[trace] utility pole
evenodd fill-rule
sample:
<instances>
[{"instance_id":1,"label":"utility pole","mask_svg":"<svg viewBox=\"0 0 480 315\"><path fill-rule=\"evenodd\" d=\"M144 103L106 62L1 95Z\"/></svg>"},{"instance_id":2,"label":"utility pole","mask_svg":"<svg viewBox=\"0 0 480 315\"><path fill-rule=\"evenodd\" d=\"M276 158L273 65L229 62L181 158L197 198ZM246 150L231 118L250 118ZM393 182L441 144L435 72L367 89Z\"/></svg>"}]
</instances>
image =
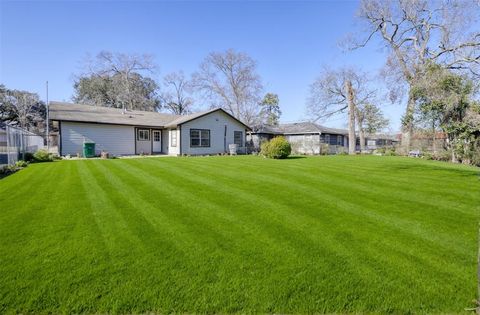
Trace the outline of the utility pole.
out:
<instances>
[{"instance_id":1,"label":"utility pole","mask_svg":"<svg viewBox=\"0 0 480 315\"><path fill-rule=\"evenodd\" d=\"M50 149L49 132L49 104L48 85L48 81L46 81L46 136L47 152L51 152L48 150Z\"/></svg>"}]
</instances>

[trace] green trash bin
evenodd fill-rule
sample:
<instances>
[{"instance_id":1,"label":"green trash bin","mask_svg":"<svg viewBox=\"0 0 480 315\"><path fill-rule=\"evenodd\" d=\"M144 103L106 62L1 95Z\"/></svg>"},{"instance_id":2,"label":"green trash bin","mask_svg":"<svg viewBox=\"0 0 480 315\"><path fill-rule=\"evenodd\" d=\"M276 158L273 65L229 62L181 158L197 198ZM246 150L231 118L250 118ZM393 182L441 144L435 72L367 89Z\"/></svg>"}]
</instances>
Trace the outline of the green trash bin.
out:
<instances>
[{"instance_id":1,"label":"green trash bin","mask_svg":"<svg viewBox=\"0 0 480 315\"><path fill-rule=\"evenodd\" d=\"M95 156L95 143L91 142L85 142L83 145L83 156L87 158L90 158Z\"/></svg>"}]
</instances>

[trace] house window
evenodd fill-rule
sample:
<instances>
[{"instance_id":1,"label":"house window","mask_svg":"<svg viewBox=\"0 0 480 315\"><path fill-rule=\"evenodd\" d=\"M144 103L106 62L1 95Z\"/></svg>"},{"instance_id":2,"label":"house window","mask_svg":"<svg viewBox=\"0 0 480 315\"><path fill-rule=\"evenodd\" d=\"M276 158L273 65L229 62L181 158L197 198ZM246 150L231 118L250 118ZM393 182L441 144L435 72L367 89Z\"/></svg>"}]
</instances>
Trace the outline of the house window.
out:
<instances>
[{"instance_id":1,"label":"house window","mask_svg":"<svg viewBox=\"0 0 480 315\"><path fill-rule=\"evenodd\" d=\"M190 146L193 147L210 147L210 130L206 129L190 129Z\"/></svg>"},{"instance_id":2,"label":"house window","mask_svg":"<svg viewBox=\"0 0 480 315\"><path fill-rule=\"evenodd\" d=\"M343 144L343 137L340 135L338 135L337 138L337 145L338 145L342 146Z\"/></svg>"},{"instance_id":3,"label":"house window","mask_svg":"<svg viewBox=\"0 0 480 315\"><path fill-rule=\"evenodd\" d=\"M330 144L330 135L329 134L325 134L325 139L324 137L325 140L323 141L327 144Z\"/></svg>"},{"instance_id":4,"label":"house window","mask_svg":"<svg viewBox=\"0 0 480 315\"><path fill-rule=\"evenodd\" d=\"M150 139L150 131L147 129L138 129L137 132L137 140L140 141L149 141Z\"/></svg>"},{"instance_id":5,"label":"house window","mask_svg":"<svg viewBox=\"0 0 480 315\"><path fill-rule=\"evenodd\" d=\"M178 130L174 129L170 131L171 137L171 147L176 147L177 145L177 131Z\"/></svg>"},{"instance_id":6,"label":"house window","mask_svg":"<svg viewBox=\"0 0 480 315\"><path fill-rule=\"evenodd\" d=\"M159 142L160 140L160 131L154 131L153 134L154 140L155 142Z\"/></svg>"},{"instance_id":7,"label":"house window","mask_svg":"<svg viewBox=\"0 0 480 315\"><path fill-rule=\"evenodd\" d=\"M327 136L326 138L326 142L331 145L337 145L338 138L337 135L328 135L328 142L327 140Z\"/></svg>"},{"instance_id":8,"label":"house window","mask_svg":"<svg viewBox=\"0 0 480 315\"><path fill-rule=\"evenodd\" d=\"M234 131L234 144L237 144L238 147L243 147L243 132L241 131Z\"/></svg>"}]
</instances>

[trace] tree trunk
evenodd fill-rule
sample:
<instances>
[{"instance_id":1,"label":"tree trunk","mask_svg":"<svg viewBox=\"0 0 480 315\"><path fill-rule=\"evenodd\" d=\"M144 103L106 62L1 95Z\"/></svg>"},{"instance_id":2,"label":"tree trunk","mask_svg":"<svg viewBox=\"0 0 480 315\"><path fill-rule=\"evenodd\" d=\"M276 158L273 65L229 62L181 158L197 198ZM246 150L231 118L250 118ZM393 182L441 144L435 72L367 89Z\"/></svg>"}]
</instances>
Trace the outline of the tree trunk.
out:
<instances>
[{"instance_id":1,"label":"tree trunk","mask_svg":"<svg viewBox=\"0 0 480 315\"><path fill-rule=\"evenodd\" d=\"M349 122L348 126L349 130L348 129L349 135L349 140L348 151L350 155L354 155L356 151L356 147L355 149L356 144L355 127L355 112L354 97L352 84L350 80L345 81L345 89L347 94L348 110Z\"/></svg>"},{"instance_id":2,"label":"tree trunk","mask_svg":"<svg viewBox=\"0 0 480 315\"><path fill-rule=\"evenodd\" d=\"M402 139L401 143L404 150L407 155L410 150L411 148L411 137L413 130L413 112L414 114L415 101L413 97L409 96L403 124L402 129Z\"/></svg>"},{"instance_id":3,"label":"tree trunk","mask_svg":"<svg viewBox=\"0 0 480 315\"><path fill-rule=\"evenodd\" d=\"M457 163L458 161L455 151L455 136L450 134L448 135L447 136L447 147L451 152L451 162L453 163Z\"/></svg>"},{"instance_id":4,"label":"tree trunk","mask_svg":"<svg viewBox=\"0 0 480 315\"><path fill-rule=\"evenodd\" d=\"M437 152L436 147L436 132L435 123L433 123L432 126L432 130L433 134L432 139L433 143L432 141L432 150L434 155L436 155Z\"/></svg>"},{"instance_id":5,"label":"tree trunk","mask_svg":"<svg viewBox=\"0 0 480 315\"><path fill-rule=\"evenodd\" d=\"M359 133L360 149L361 153L364 153L365 151L365 130L363 128L359 128Z\"/></svg>"}]
</instances>

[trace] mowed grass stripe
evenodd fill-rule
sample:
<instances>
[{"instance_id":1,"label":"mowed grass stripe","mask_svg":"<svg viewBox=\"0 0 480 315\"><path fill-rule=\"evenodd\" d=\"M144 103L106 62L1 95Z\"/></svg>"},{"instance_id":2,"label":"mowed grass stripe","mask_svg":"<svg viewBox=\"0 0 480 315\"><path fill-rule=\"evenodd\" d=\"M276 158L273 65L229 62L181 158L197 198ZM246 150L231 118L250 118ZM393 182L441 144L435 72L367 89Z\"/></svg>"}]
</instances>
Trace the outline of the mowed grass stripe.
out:
<instances>
[{"instance_id":1,"label":"mowed grass stripe","mask_svg":"<svg viewBox=\"0 0 480 315\"><path fill-rule=\"evenodd\" d=\"M42 171L42 180L28 173L29 181L19 177L30 168L0 181L0 198L11 209L0 211L0 230L14 240L37 224L45 228L27 243L16 242L26 248L16 252L12 243L2 241L0 249L12 258L11 263L0 265L0 274L5 281L0 281L0 313L136 313L151 312L256 313L261 312L294 313L332 312L459 313L475 294L475 265L476 223L479 218L478 176L474 169L411 159L372 157L321 157L275 161L252 157L212 157L208 158L161 158L157 159L70 161L31 166ZM21 204L17 210L18 199L30 192L23 185L34 179L34 183L47 183L49 187L28 196L42 199L42 206ZM29 227L21 226L25 214ZM29 264L18 264L18 260L28 260Z\"/></svg>"},{"instance_id":2,"label":"mowed grass stripe","mask_svg":"<svg viewBox=\"0 0 480 315\"><path fill-rule=\"evenodd\" d=\"M258 258L258 257L257 256L257 258Z\"/></svg>"},{"instance_id":3,"label":"mowed grass stripe","mask_svg":"<svg viewBox=\"0 0 480 315\"><path fill-rule=\"evenodd\" d=\"M377 169L381 169L382 164L378 165L382 158L378 157L336 157L346 165L341 165L322 167L323 159L328 159L329 157L318 158L318 163L313 167L305 162L303 166L289 166L290 172L295 169L296 177L313 176L316 181L320 183L329 184L332 180L336 180L341 186L348 185L353 177L355 186L361 186L363 190L370 192L370 195L375 195L375 189L380 190L387 187L390 188L391 196L405 195L406 198L412 197L412 192L423 192L428 194L433 203L436 197L441 197L445 200L445 194L457 197L460 192L463 198L468 197L477 198L476 191L473 187L465 185L460 186L457 184L450 186L444 184L453 176L443 176L439 178L438 174L419 181L416 173L415 178L411 178L411 175L405 176L392 172L388 168L377 176L375 173ZM357 173L358 167L350 168L348 162L357 158L372 158L369 162L376 166L370 165L370 171L367 177ZM268 171L269 174L277 174L284 179L288 178L288 175L284 176L281 165L282 161L275 161L280 164L265 163L260 171ZM242 164L243 170L249 170L255 172L260 170L254 170L255 164L249 163ZM404 188L396 182L402 181L402 178L410 184ZM479 175L467 168L466 175L476 177ZM433 166L426 164L425 169L429 169ZM459 202L451 203L453 205L460 206ZM437 185L440 178L443 185ZM401 158L406 162L412 159ZM471 213L471 208L464 212ZM401 191L397 188L402 187Z\"/></svg>"},{"instance_id":4,"label":"mowed grass stripe","mask_svg":"<svg viewBox=\"0 0 480 315\"><path fill-rule=\"evenodd\" d=\"M440 266L436 271L434 268L433 272L444 273L446 272L444 270L446 266L444 265L442 265L440 269ZM202 184L206 184L205 179L205 178L201 176L198 178L202 178ZM430 268L426 268L424 269L429 271L433 269L431 268L434 266L426 266ZM185 177L185 180L190 177L188 173ZM407 272L408 270L411 266L407 266L406 269ZM427 247L425 248L430 249L430 245ZM410 244L407 244L407 246L411 246L411 242ZM394 244L397 246L398 248L398 244ZM454 269L456 269L456 267L451 268ZM224 192L224 190L221 191ZM369 239L365 240L368 241L368 240ZM419 263L418 261L417 264ZM409 290L408 287L407 289ZM429 258L431 258L430 256ZM338 250L338 247L337 248Z\"/></svg>"},{"instance_id":5,"label":"mowed grass stripe","mask_svg":"<svg viewBox=\"0 0 480 315\"><path fill-rule=\"evenodd\" d=\"M250 243L249 242L250 246L254 246L254 243ZM141 173L142 172L136 172L139 173L141 174ZM143 176L144 175L146 174L142 174ZM291 237L294 238L294 236ZM303 243L305 242L304 240ZM205 187L204 185L203 187ZM230 226L229 228L231 228Z\"/></svg>"},{"instance_id":6,"label":"mowed grass stripe","mask_svg":"<svg viewBox=\"0 0 480 315\"><path fill-rule=\"evenodd\" d=\"M436 243L436 239L442 235L438 230L428 230L418 224L418 218L407 220L398 217L388 209L396 206L389 207L389 203L381 204L385 208L383 212L389 215L378 214L374 211L382 208L378 206L378 197L369 195L365 190L357 191L349 196L339 194L341 183L348 183L348 181L341 181L337 186L333 185L328 185L315 189L315 182L318 176L313 177L306 174L301 174L299 183L294 180L288 181L288 190L296 192L301 199L303 194L306 194L308 198L315 195L321 202L317 207L311 207L314 211L313 215L323 214L317 210L327 204L332 205L338 204L336 211L344 211L350 208L350 213L369 218L385 223L389 222L391 226L427 239L435 243L447 244L453 241L451 235L446 235ZM284 180L280 177L272 176L263 177L257 174L255 179L262 178L269 181L260 186L264 186L271 187L272 192L279 191L287 191L281 184ZM203 182L208 181L210 170L208 168L202 172L202 167L195 167L193 171L204 176L195 177L188 173L184 178L195 178ZM252 174L237 175L234 171L230 179L244 180L248 181L252 177ZM465 251L461 237L458 242L450 245L451 249L456 250ZM455 227L472 221L464 220L464 222L449 221L452 219L448 217L449 222ZM369 202L363 209L356 200L358 198L362 199L362 203ZM228 176L229 173L224 168L220 176ZM405 200L398 200L396 201L404 201L408 206L415 201ZM352 190L359 187L346 184ZM325 182L335 182L335 178L330 180L326 179ZM417 207L426 206L430 205L420 203ZM251 183L253 187L259 183ZM235 198L234 193L231 198ZM293 183L297 183L294 187ZM288 200L295 200L291 198Z\"/></svg>"},{"instance_id":7,"label":"mowed grass stripe","mask_svg":"<svg viewBox=\"0 0 480 315\"><path fill-rule=\"evenodd\" d=\"M438 254L438 249L435 249L435 247L432 251L430 247L430 244L427 249L430 251L434 252L434 253ZM408 252L412 251L409 249L411 245L411 244L410 240L409 243L406 245L409 247L406 247L407 251ZM204 177L202 177L201 175L202 181L206 182L205 181ZM446 266L442 266L442 269L446 268L444 267ZM305 189L306 188L302 189L305 190ZM384 240L383 237L382 240ZM367 239L366 241L368 241ZM453 249L455 249L454 247ZM233 195L232 196L233 198ZM450 252L449 253L450 255Z\"/></svg>"},{"instance_id":8,"label":"mowed grass stripe","mask_svg":"<svg viewBox=\"0 0 480 315\"><path fill-rule=\"evenodd\" d=\"M161 208L170 208L170 212L180 220L188 220L183 224L192 228L202 228L205 232L212 231L215 233L215 229L223 225L228 225L234 227L241 227L242 225L230 210L236 204L229 204L231 200L226 200L226 203L219 203L209 200L205 200L198 196L199 190L198 186L193 186L189 189L184 189L189 186L181 179L179 185L173 185L161 178L169 178L170 174L164 173L157 176L140 168L134 167L133 162L130 175L144 181L144 184L155 182L156 186L152 187L150 193L142 197L146 199L157 195L151 193L152 191L159 194L165 194L166 198L171 198L171 201L176 203L176 207L172 210L168 204ZM185 207L185 201L192 201L195 205L194 209ZM230 235L230 231L226 231L225 236L213 235L214 240ZM202 194L209 194L206 187L202 186ZM271 246L276 246L276 239L269 242ZM218 195L217 189L211 191L213 194ZM259 231L255 231L256 238L257 236ZM192 226L192 222L197 224ZM282 246L281 250L286 249Z\"/></svg>"}]
</instances>

